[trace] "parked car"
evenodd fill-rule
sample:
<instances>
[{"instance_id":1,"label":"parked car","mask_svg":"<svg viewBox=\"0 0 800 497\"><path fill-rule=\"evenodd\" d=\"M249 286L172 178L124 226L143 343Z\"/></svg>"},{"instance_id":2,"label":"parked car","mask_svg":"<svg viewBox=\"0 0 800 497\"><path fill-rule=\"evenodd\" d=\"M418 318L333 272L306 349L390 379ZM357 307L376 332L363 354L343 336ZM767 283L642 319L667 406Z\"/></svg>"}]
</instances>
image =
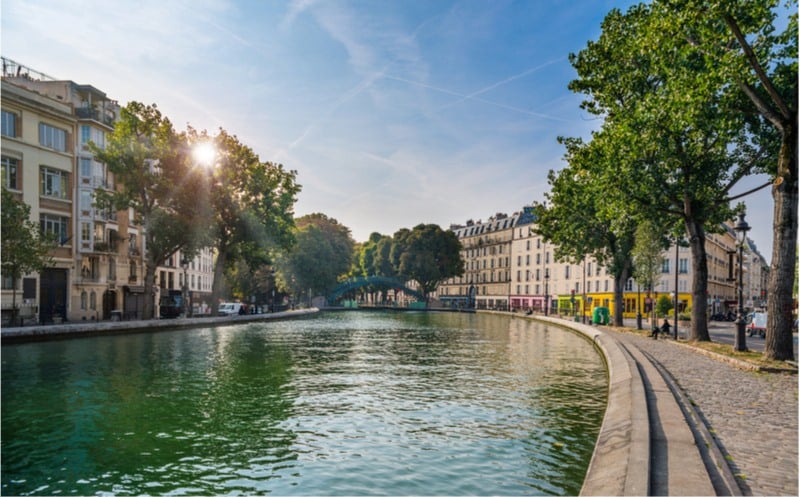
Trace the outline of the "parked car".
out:
<instances>
[{"instance_id":1,"label":"parked car","mask_svg":"<svg viewBox=\"0 0 800 497\"><path fill-rule=\"evenodd\" d=\"M749 331L749 336L753 336L754 334L758 333L760 337L764 338L766 333L767 317L767 312L753 312L748 318L747 330Z\"/></svg>"},{"instance_id":2,"label":"parked car","mask_svg":"<svg viewBox=\"0 0 800 497\"><path fill-rule=\"evenodd\" d=\"M240 303L220 303L218 310L218 316L229 316L243 314L245 313L245 309L244 304Z\"/></svg>"},{"instance_id":3,"label":"parked car","mask_svg":"<svg viewBox=\"0 0 800 497\"><path fill-rule=\"evenodd\" d=\"M160 298L160 305L159 309L161 318L177 318L184 312L183 305L183 299L182 292L178 290L170 290Z\"/></svg>"}]
</instances>

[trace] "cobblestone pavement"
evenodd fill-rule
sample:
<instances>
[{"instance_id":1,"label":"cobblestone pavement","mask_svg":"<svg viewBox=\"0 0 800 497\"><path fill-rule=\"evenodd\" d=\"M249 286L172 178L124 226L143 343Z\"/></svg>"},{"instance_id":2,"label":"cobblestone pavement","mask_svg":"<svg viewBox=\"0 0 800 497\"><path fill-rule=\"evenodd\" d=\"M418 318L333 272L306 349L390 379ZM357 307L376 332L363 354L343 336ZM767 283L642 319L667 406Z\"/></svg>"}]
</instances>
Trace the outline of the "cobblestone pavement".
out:
<instances>
[{"instance_id":1,"label":"cobblestone pavement","mask_svg":"<svg viewBox=\"0 0 800 497\"><path fill-rule=\"evenodd\" d=\"M741 370L727 364L688 350L667 340L657 340L629 333L612 331L626 342L632 343L652 356L668 370L691 400L717 439L745 495L798 495L798 377L793 374L758 373Z\"/></svg>"}]
</instances>

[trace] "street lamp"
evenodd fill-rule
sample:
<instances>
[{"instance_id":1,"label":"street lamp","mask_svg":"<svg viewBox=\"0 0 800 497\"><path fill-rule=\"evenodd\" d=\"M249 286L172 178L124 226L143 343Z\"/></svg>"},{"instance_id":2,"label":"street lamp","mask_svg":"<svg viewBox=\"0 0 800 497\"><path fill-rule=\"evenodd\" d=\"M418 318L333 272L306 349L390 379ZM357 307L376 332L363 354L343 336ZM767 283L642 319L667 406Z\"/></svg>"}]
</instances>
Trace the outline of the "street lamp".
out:
<instances>
[{"instance_id":1,"label":"street lamp","mask_svg":"<svg viewBox=\"0 0 800 497\"><path fill-rule=\"evenodd\" d=\"M738 250L738 279L737 283L738 295L738 307L736 325L736 334L734 346L734 351L746 351L745 324L743 300L743 250L746 239L746 233L751 229L745 220L745 214L741 213L734 228L736 235Z\"/></svg>"},{"instance_id":2,"label":"street lamp","mask_svg":"<svg viewBox=\"0 0 800 497\"><path fill-rule=\"evenodd\" d=\"M181 260L181 264L183 271L182 299L184 309L184 315L187 317L192 317L192 308L188 300L188 289L187 272L189 261L184 255Z\"/></svg>"},{"instance_id":3,"label":"street lamp","mask_svg":"<svg viewBox=\"0 0 800 497\"><path fill-rule=\"evenodd\" d=\"M548 316L549 312L549 301L548 303L549 297L549 268L545 268L544 279L545 277L545 297L544 301L545 307L544 312L545 310L545 316Z\"/></svg>"}]
</instances>

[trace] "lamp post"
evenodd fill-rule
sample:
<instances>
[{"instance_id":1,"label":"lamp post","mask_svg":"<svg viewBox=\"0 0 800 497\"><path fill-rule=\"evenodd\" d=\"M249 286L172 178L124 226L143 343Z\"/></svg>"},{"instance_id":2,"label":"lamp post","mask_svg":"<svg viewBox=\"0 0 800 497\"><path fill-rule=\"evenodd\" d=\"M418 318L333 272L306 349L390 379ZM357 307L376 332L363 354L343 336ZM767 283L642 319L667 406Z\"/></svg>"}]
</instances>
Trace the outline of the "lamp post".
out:
<instances>
[{"instance_id":1,"label":"lamp post","mask_svg":"<svg viewBox=\"0 0 800 497\"><path fill-rule=\"evenodd\" d=\"M673 326L674 339L677 340L678 336L678 318L679 296L678 292L679 280L679 249L681 237L676 236L675 247L675 283L674 306L673 308L674 312L674 328Z\"/></svg>"},{"instance_id":2,"label":"lamp post","mask_svg":"<svg viewBox=\"0 0 800 497\"><path fill-rule=\"evenodd\" d=\"M745 325L743 299L743 250L746 239L746 233L751 229L745 220L745 214L741 213L734 228L736 235L738 250L738 278L737 282L738 298L738 305L736 325L736 333L734 347L734 351L746 351Z\"/></svg>"},{"instance_id":3,"label":"lamp post","mask_svg":"<svg viewBox=\"0 0 800 497\"><path fill-rule=\"evenodd\" d=\"M583 292L581 304L582 320L583 324L586 324L587 317L586 316L586 308L585 310L586 302L586 256L584 256L583 265L583 282L582 284Z\"/></svg>"},{"instance_id":4,"label":"lamp post","mask_svg":"<svg viewBox=\"0 0 800 497\"><path fill-rule=\"evenodd\" d=\"M549 268L545 268L545 272L544 276L545 280L545 297L544 301L545 307L544 311L546 317L549 313L549 307L548 303L549 297Z\"/></svg>"},{"instance_id":5,"label":"lamp post","mask_svg":"<svg viewBox=\"0 0 800 497\"><path fill-rule=\"evenodd\" d=\"M184 255L181 259L181 264L183 271L182 299L182 303L184 308L184 316L188 317L192 317L192 309L190 304L188 301L188 292L187 271L189 263L188 259Z\"/></svg>"}]
</instances>

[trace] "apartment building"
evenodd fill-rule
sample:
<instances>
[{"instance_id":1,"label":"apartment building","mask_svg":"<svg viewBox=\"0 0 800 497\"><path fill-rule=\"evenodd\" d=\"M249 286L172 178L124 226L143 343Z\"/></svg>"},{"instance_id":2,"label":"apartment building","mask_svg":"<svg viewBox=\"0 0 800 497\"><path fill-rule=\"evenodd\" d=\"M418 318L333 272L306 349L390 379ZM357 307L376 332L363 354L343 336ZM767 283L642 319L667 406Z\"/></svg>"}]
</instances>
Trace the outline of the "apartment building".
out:
<instances>
[{"instance_id":1,"label":"apartment building","mask_svg":"<svg viewBox=\"0 0 800 497\"><path fill-rule=\"evenodd\" d=\"M119 116L120 105L97 88L67 80L58 80L3 57L2 92L2 161L4 186L32 207L32 219L38 219L44 231L57 233L61 244L53 252L55 264L38 274L28 275L21 281L23 313L42 323L64 321L101 320L115 318L140 319L145 300L150 297L157 306L161 290L182 290L185 273L188 291L193 292L197 305L210 297L213 270L210 252L206 251L187 264L186 272L170 262L156 273L163 276L154 295L144 295L144 232L135 222L132 210L115 212L95 207L94 200L97 190L116 188L113 175L104 164L96 160L89 147L90 141L102 149ZM3 277L2 306L5 315L11 307L12 281Z\"/></svg>"},{"instance_id":2,"label":"apartment building","mask_svg":"<svg viewBox=\"0 0 800 497\"><path fill-rule=\"evenodd\" d=\"M450 226L462 244L461 254L465 262L465 272L463 276L451 278L438 287L437 298L451 307L507 310L509 306L511 274L511 241L513 234L512 230L518 219L518 214L510 217L505 214L498 213L486 222L469 220L464 226Z\"/></svg>"},{"instance_id":3,"label":"apartment building","mask_svg":"<svg viewBox=\"0 0 800 497\"><path fill-rule=\"evenodd\" d=\"M532 207L526 207L514 215L495 214L487 223L470 221L463 225L452 225L451 229L461 241L465 268L464 276L450 279L442 283L436 292L443 305L484 309L509 309L523 312L530 311L550 314L590 316L593 309L602 306L614 311L614 281L612 275L591 256L575 263L554 260L554 246L535 233L535 218ZM632 277L625 283L623 297L623 316L635 317L638 312L647 315L661 295L667 295L673 302L677 298L680 312L693 304L692 285L693 272L690 248L679 242L663 252L662 275L652 289L640 288ZM736 260L729 257L736 249L736 237L731 225L721 226L721 233L708 235L706 246L709 272L707 301L711 313L723 313L737 308L736 283L731 279ZM745 294L745 303L748 308L757 307L757 295L765 295L767 265L748 240L743 275Z\"/></svg>"},{"instance_id":4,"label":"apartment building","mask_svg":"<svg viewBox=\"0 0 800 497\"><path fill-rule=\"evenodd\" d=\"M44 321L60 321L67 318L69 306L69 275L73 267L75 250L73 231L75 226L73 209L74 195L74 141L77 120L69 104L9 83L3 79L0 83L0 95L2 99L2 164L3 186L31 207L31 219L40 222L43 231L56 235L58 246L51 252L52 264L37 274L25 275L19 283L4 275L2 279L3 309L10 309L13 288L17 288L17 297L21 298L20 315L27 318L36 315Z\"/></svg>"}]
</instances>

